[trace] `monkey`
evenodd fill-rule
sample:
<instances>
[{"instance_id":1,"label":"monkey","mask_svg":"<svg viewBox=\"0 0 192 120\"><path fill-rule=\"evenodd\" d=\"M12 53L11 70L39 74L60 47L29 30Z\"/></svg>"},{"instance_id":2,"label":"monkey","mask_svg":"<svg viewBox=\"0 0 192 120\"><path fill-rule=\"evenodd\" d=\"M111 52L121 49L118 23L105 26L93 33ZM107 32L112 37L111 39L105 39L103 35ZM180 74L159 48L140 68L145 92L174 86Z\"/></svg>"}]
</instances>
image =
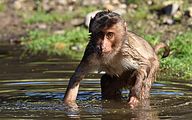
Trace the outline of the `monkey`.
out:
<instances>
[{"instance_id":1,"label":"monkey","mask_svg":"<svg viewBox=\"0 0 192 120\"><path fill-rule=\"evenodd\" d=\"M163 55L163 59L169 55L169 47L164 43L159 43L153 48L148 41L136 34L128 30L126 23L120 15L114 12L108 10L99 12L90 20L89 30L90 36L90 40L85 50L84 55L80 63L71 77L62 103L66 104L75 103L76 99L80 82L90 70L95 69L99 72L103 71L107 72L101 77L101 92L103 98L112 97L116 96L119 90L120 89L127 86L131 89L127 99L128 104L138 104L140 100L150 98L150 91L151 85L156 79L158 74L160 62L159 64L159 59L156 53L162 48L166 49Z\"/></svg>"}]
</instances>

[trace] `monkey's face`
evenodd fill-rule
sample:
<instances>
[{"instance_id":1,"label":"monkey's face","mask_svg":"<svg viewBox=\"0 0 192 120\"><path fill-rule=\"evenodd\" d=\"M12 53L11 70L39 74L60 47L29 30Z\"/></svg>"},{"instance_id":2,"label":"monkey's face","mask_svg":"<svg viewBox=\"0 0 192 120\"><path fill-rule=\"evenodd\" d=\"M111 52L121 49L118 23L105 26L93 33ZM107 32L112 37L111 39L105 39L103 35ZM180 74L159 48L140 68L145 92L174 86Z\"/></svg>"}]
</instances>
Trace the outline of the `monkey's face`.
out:
<instances>
[{"instance_id":1,"label":"monkey's face","mask_svg":"<svg viewBox=\"0 0 192 120\"><path fill-rule=\"evenodd\" d=\"M122 26L122 25L119 21L119 23L113 25L112 27L108 28L101 29L99 30L97 29L92 32L92 41L94 42L96 51L97 52L99 56L104 57L108 57L110 54L110 57L114 56L120 49L120 47L124 39L125 30L124 29Z\"/></svg>"}]
</instances>

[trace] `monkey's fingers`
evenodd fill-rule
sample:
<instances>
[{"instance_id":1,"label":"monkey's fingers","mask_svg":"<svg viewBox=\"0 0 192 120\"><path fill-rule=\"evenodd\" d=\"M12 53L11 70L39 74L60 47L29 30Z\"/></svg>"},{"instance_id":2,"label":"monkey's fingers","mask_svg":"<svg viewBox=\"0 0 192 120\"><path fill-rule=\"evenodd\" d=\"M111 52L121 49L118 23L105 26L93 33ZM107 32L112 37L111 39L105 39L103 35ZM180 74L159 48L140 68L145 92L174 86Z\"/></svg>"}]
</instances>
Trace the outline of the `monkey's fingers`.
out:
<instances>
[{"instance_id":1,"label":"monkey's fingers","mask_svg":"<svg viewBox=\"0 0 192 120\"><path fill-rule=\"evenodd\" d=\"M138 106L139 102L139 101L135 96L131 96L128 101L128 103L132 109Z\"/></svg>"},{"instance_id":2,"label":"monkey's fingers","mask_svg":"<svg viewBox=\"0 0 192 120\"><path fill-rule=\"evenodd\" d=\"M64 104L68 106L66 106L67 110L68 111L73 111L71 112L76 111L78 111L78 109L79 111L78 106L75 101L73 102L69 102Z\"/></svg>"}]
</instances>

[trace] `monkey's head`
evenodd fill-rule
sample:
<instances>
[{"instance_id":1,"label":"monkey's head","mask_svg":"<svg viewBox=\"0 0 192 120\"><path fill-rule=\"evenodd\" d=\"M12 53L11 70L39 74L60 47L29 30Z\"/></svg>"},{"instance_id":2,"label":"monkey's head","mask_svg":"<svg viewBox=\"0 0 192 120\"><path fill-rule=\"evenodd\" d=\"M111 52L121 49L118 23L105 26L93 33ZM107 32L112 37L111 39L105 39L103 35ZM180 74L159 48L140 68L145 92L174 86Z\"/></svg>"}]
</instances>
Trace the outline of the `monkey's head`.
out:
<instances>
[{"instance_id":1,"label":"monkey's head","mask_svg":"<svg viewBox=\"0 0 192 120\"><path fill-rule=\"evenodd\" d=\"M104 11L97 13L94 18L91 19L89 27L90 27L89 29L92 45L94 46L95 50L101 58L109 57L108 58L108 59L113 57L119 52L121 47L123 43L126 38L126 33L127 29L126 24L120 15L111 11Z\"/></svg>"}]
</instances>

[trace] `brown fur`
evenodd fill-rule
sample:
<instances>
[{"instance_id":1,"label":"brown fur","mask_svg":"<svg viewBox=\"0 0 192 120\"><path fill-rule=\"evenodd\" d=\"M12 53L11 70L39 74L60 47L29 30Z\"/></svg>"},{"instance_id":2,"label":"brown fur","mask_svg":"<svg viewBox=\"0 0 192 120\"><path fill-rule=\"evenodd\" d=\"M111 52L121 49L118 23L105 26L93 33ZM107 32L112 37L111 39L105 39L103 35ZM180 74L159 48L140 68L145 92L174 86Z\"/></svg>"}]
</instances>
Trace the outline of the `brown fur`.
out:
<instances>
[{"instance_id":1,"label":"brown fur","mask_svg":"<svg viewBox=\"0 0 192 120\"><path fill-rule=\"evenodd\" d=\"M84 57L71 78L64 98L64 103L67 103L75 101L77 96L79 84L86 74L95 66L97 66L98 71L106 71L106 74L102 76L101 81L102 96L107 98L116 96L119 94L119 90L123 87L131 86L130 93L128 97L129 104L136 104L140 101L137 100L148 98L150 97L150 91L151 85L157 77L159 68L159 59L156 53L159 49L163 47L166 51L164 57L168 56L169 52L168 45L161 43L152 48L150 44L146 40L139 36L127 30L126 24L119 14L117 14L110 11L104 11L96 14L96 15L91 21L89 30L91 34L90 37L91 39L85 50ZM113 37L109 40L106 36L110 33L113 33Z\"/></svg>"}]
</instances>

